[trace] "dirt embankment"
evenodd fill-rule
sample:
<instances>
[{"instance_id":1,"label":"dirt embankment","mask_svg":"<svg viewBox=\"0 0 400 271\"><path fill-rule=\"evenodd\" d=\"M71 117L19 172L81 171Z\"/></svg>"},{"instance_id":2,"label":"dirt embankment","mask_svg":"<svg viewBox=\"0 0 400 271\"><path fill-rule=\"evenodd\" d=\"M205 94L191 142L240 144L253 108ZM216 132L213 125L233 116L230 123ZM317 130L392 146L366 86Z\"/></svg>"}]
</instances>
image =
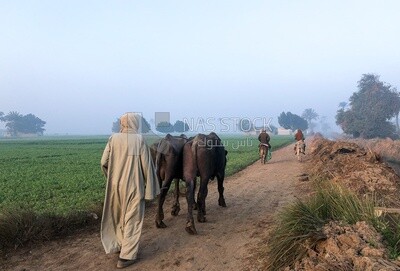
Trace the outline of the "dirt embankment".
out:
<instances>
[{"instance_id":1,"label":"dirt embankment","mask_svg":"<svg viewBox=\"0 0 400 271\"><path fill-rule=\"evenodd\" d=\"M384 139L370 139L372 140L354 139L348 141L353 142L366 149L372 151L376 153L387 163L396 171L397 175L400 175L400 140L393 140L389 138Z\"/></svg>"},{"instance_id":2,"label":"dirt embankment","mask_svg":"<svg viewBox=\"0 0 400 271\"><path fill-rule=\"evenodd\" d=\"M315 178L330 180L342 184L357 194L364 197L369 196L374 198L379 205L387 207L398 207L400 202L400 178L392 168L382 161L381 156L370 148L364 148L360 146L360 142L356 143L347 141L333 141L320 137L315 137L310 144L310 148L312 160L309 169L310 174ZM363 144L367 146L367 141Z\"/></svg>"},{"instance_id":3,"label":"dirt embankment","mask_svg":"<svg viewBox=\"0 0 400 271\"><path fill-rule=\"evenodd\" d=\"M332 141L319 137L315 137L308 146L311 152L311 160L309 164L309 173L312 178L339 183L362 197L373 196L378 202L388 207L397 207L400 198L399 189L400 179L390 167L380 161L380 155L353 142L343 141ZM319 242L317 246L309 249L306 257L296 263L294 267L286 269L290 270L314 271L325 270L384 270L389 271L400 270L400 260L389 260L389 253L382 240L382 236L370 225L362 221L350 226L333 220L322 229L327 239Z\"/></svg>"}]
</instances>

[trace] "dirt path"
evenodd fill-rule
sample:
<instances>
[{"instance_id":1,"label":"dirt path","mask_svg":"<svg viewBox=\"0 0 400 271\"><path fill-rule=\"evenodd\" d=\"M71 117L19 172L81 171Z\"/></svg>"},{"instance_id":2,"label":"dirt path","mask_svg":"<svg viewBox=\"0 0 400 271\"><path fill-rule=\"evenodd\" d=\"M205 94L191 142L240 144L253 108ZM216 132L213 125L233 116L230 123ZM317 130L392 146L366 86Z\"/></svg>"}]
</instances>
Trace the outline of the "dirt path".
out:
<instances>
[{"instance_id":1,"label":"dirt path","mask_svg":"<svg viewBox=\"0 0 400 271\"><path fill-rule=\"evenodd\" d=\"M178 217L171 217L170 212L172 196L169 196L165 206L165 223L169 226L165 229L157 229L154 224L155 204L146 209L145 223L142 236L138 263L125 270L179 270L258 270L257 262L255 256L251 254L254 250L266 236L272 223L272 217L281 207L290 202L296 197L301 197L308 182L299 182L298 175L302 174L302 164L298 162L293 154L293 145L285 148L275 151L271 160L265 166L257 162L237 174L226 179L225 186L225 197L228 207L224 208L218 206L217 200L218 196L216 182L211 182L207 199L207 223L196 223L198 235L194 236L188 235L185 230L186 212L186 200L182 197L181 204L181 211ZM47 243L28 251L21 251L11 258L7 269L12 270L109 270L115 270L118 254L106 255L103 250L98 228L92 233L82 234L61 240Z\"/></svg>"}]
</instances>

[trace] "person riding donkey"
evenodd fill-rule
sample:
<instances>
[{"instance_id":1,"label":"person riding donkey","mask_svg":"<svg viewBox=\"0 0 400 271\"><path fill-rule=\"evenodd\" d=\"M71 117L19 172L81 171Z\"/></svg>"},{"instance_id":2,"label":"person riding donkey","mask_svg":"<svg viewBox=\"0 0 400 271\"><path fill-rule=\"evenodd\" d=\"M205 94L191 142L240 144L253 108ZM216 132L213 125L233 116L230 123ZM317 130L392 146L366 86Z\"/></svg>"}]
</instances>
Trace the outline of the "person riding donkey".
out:
<instances>
[{"instance_id":1,"label":"person riding donkey","mask_svg":"<svg viewBox=\"0 0 400 271\"><path fill-rule=\"evenodd\" d=\"M296 147L300 140L303 144L302 145L303 147L301 151L304 155L305 153L305 148L306 146L304 142L305 138L301 130L302 129L297 129L296 133L294 137L296 141L295 147L294 148L295 154L296 152Z\"/></svg>"},{"instance_id":2,"label":"person riding donkey","mask_svg":"<svg viewBox=\"0 0 400 271\"><path fill-rule=\"evenodd\" d=\"M262 129L260 135L259 133L258 139L260 142L260 144L267 144L270 149L271 147L271 146L269 142L270 141L270 137L268 133L267 134L266 129Z\"/></svg>"},{"instance_id":3,"label":"person riding donkey","mask_svg":"<svg viewBox=\"0 0 400 271\"><path fill-rule=\"evenodd\" d=\"M271 146L269 142L270 141L270 137L268 133L267 134L266 129L262 129L260 135L259 133L258 140L260 141L259 148L260 149L262 144L267 145L268 147L268 161L271 157Z\"/></svg>"}]
</instances>

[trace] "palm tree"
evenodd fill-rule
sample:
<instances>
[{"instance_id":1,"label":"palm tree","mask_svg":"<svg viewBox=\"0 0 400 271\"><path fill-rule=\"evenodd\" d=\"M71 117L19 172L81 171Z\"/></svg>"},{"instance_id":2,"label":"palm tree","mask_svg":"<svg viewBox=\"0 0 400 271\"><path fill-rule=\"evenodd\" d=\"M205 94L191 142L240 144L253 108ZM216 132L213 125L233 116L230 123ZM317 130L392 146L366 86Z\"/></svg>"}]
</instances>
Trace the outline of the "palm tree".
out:
<instances>
[{"instance_id":1,"label":"palm tree","mask_svg":"<svg viewBox=\"0 0 400 271\"><path fill-rule=\"evenodd\" d=\"M314 120L318 119L319 115L313 110L315 109L309 108L307 109L305 109L302 115L302 119L303 118L308 121L308 125L310 128L310 132L313 133L313 127L312 120Z\"/></svg>"},{"instance_id":2,"label":"palm tree","mask_svg":"<svg viewBox=\"0 0 400 271\"><path fill-rule=\"evenodd\" d=\"M326 116L322 116L321 118L320 116L320 121L319 121L321 132L322 130L322 133L326 134L330 128L330 126L327 121L327 117Z\"/></svg>"},{"instance_id":3,"label":"palm tree","mask_svg":"<svg viewBox=\"0 0 400 271\"><path fill-rule=\"evenodd\" d=\"M398 134L400 131L399 121L400 107L400 94L395 88L395 90L392 94L393 96L390 101L390 104L393 109L393 111L395 112L395 116L396 130Z\"/></svg>"}]
</instances>

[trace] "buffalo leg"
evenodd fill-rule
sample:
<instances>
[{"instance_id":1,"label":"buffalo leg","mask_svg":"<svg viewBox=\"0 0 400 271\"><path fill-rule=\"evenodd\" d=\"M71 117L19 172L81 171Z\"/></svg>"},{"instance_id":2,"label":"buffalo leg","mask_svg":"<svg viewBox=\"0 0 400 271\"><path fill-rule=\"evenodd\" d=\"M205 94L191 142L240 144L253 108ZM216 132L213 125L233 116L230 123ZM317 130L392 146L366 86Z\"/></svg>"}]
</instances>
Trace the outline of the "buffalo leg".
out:
<instances>
[{"instance_id":1,"label":"buffalo leg","mask_svg":"<svg viewBox=\"0 0 400 271\"><path fill-rule=\"evenodd\" d=\"M179 195L180 191L179 188L179 179L175 179L175 201L172 207L171 215L176 216L178 215L180 210Z\"/></svg>"},{"instance_id":2,"label":"buffalo leg","mask_svg":"<svg viewBox=\"0 0 400 271\"><path fill-rule=\"evenodd\" d=\"M226 202L225 204L224 193L224 188L223 184L224 180L224 176L221 176L217 175L218 188L219 196L218 202L219 206L226 207L227 207Z\"/></svg>"},{"instance_id":3,"label":"buffalo leg","mask_svg":"<svg viewBox=\"0 0 400 271\"><path fill-rule=\"evenodd\" d=\"M200 187L199 189L197 202L198 208L197 220L202 223L206 222L206 216L205 218L206 212L206 206L205 202L208 192L208 184L209 178L207 177L201 177L200 183Z\"/></svg>"},{"instance_id":4,"label":"buffalo leg","mask_svg":"<svg viewBox=\"0 0 400 271\"><path fill-rule=\"evenodd\" d=\"M186 197L188 209L186 226L185 230L190 234L197 234L197 229L196 231L193 215L193 211L194 191L194 181L192 180L188 181L186 181L187 188L186 191Z\"/></svg>"},{"instance_id":5,"label":"buffalo leg","mask_svg":"<svg viewBox=\"0 0 400 271\"><path fill-rule=\"evenodd\" d=\"M160 194L158 198L158 208L155 221L157 229L158 228L165 228L167 227L165 223L163 221L164 217L163 206L167 194L173 179L172 177L168 177L163 183L162 185Z\"/></svg>"},{"instance_id":6,"label":"buffalo leg","mask_svg":"<svg viewBox=\"0 0 400 271\"><path fill-rule=\"evenodd\" d=\"M195 197L193 197L193 203L192 203L193 205L193 209L196 210L198 209L197 203ZM194 194L195 194L197 182L197 177L194 182ZM198 200L198 195L197 198Z\"/></svg>"}]
</instances>

